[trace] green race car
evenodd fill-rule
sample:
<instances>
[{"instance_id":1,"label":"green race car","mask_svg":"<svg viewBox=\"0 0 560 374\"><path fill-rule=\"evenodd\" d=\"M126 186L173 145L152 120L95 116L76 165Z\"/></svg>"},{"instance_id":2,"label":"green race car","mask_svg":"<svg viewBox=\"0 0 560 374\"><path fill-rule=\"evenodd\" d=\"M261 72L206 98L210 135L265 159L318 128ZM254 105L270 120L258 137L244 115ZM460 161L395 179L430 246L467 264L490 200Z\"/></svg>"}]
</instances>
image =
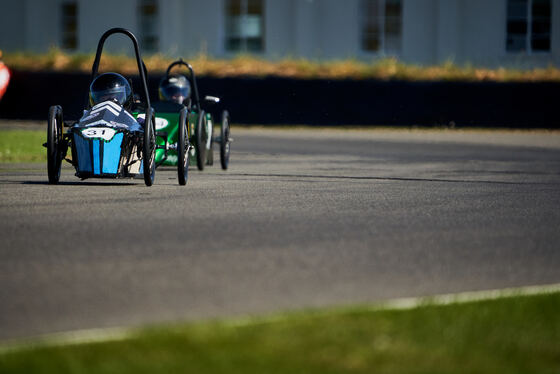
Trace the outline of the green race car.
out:
<instances>
[{"instance_id":1,"label":"green race car","mask_svg":"<svg viewBox=\"0 0 560 374\"><path fill-rule=\"evenodd\" d=\"M211 96L204 97L204 107L200 100L195 75L191 65L181 59L170 64L159 86L159 93L160 101L152 103L157 114L156 121L156 132L157 138L156 165L180 165L185 162L185 170L188 170L188 163L196 163L199 170L203 170L206 165L213 165L213 147L215 143L219 144L220 150L220 160L222 169L226 170L229 164L230 146L232 140L230 136L229 113L225 109L221 112L219 136L215 136L214 116L211 110L207 110L219 103L221 99ZM170 73L175 66L185 66L189 72L188 76ZM181 131L182 127L186 128L185 140L184 144L180 142L182 136ZM181 152L177 149L187 149L185 160L180 158ZM183 182L179 176L179 183Z\"/></svg>"}]
</instances>

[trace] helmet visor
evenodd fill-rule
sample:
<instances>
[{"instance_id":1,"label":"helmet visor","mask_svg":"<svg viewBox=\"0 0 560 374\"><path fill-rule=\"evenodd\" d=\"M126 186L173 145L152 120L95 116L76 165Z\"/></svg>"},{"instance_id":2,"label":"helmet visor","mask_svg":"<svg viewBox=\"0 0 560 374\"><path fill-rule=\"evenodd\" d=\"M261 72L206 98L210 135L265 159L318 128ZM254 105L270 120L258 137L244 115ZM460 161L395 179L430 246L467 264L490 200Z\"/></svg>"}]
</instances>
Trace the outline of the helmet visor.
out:
<instances>
[{"instance_id":1,"label":"helmet visor","mask_svg":"<svg viewBox=\"0 0 560 374\"><path fill-rule=\"evenodd\" d=\"M189 87L185 86L181 86L170 84L171 85L163 86L161 90L163 95L165 99L170 100L177 101L181 101L188 97L189 95Z\"/></svg>"},{"instance_id":2,"label":"helmet visor","mask_svg":"<svg viewBox=\"0 0 560 374\"><path fill-rule=\"evenodd\" d=\"M113 101L117 101L120 105L124 105L127 99L126 88L122 86L118 87L115 87L102 90L92 90L91 95L92 100L94 105L102 102L111 100Z\"/></svg>"}]
</instances>

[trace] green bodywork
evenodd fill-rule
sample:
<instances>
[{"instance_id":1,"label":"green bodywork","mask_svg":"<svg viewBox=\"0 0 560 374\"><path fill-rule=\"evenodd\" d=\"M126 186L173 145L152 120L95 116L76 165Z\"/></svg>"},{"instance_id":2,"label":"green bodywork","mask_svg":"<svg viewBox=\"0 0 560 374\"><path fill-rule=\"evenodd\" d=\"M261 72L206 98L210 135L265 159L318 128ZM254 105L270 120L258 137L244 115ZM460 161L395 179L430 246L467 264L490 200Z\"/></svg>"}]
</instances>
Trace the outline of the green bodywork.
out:
<instances>
[{"instance_id":1,"label":"green bodywork","mask_svg":"<svg viewBox=\"0 0 560 374\"><path fill-rule=\"evenodd\" d=\"M177 143L178 137L178 131L179 113L156 113L156 132L165 132L167 135L167 140L168 144L173 144ZM162 164L165 154L165 149L157 149L156 152L155 160L157 164L170 165L176 166L178 158L176 150L167 150L167 158ZM188 131L190 141L192 142L191 134L194 134L194 123L190 122L196 117L196 114L191 112L188 117L189 122ZM158 145L165 145L165 138L158 136L156 140ZM192 163L192 151L191 153L189 162Z\"/></svg>"},{"instance_id":2,"label":"green bodywork","mask_svg":"<svg viewBox=\"0 0 560 374\"><path fill-rule=\"evenodd\" d=\"M168 145L176 144L178 139L178 125L180 114L179 112L156 112L156 133L166 133ZM187 129L189 142L193 145L190 151L189 160L189 165L196 165L196 150L194 146L195 142L196 135L195 131L199 113L191 110L188 116L188 127ZM176 166L178 161L177 151L170 149L167 152L167 159L162 162L165 157L165 149L156 149L156 153L155 160L157 165ZM206 127L206 132L208 135L211 131L210 126L212 126L212 114L206 113L206 119L203 123ZM157 145L164 146L166 139L161 136L157 136L156 141ZM133 113L135 119L139 113Z\"/></svg>"}]
</instances>

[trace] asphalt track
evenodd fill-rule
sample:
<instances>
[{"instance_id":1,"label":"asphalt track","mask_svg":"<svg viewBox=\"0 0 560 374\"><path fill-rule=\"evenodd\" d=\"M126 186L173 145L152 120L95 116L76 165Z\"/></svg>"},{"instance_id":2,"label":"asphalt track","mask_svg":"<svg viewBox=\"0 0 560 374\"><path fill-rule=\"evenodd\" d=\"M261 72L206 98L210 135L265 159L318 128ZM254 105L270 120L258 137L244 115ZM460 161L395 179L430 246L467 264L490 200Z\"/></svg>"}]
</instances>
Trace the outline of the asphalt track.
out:
<instances>
[{"instance_id":1,"label":"asphalt track","mask_svg":"<svg viewBox=\"0 0 560 374\"><path fill-rule=\"evenodd\" d=\"M556 283L560 282L560 133L516 132L268 130L235 128L230 171L222 172L217 164L201 173L191 168L187 187L178 186L174 169L158 170L154 187L145 187L142 180L77 180L69 168L63 170L61 185L49 186L44 165L0 165L0 340L75 329L135 325L168 321L244 315L313 307L363 303L390 298Z\"/></svg>"}]
</instances>

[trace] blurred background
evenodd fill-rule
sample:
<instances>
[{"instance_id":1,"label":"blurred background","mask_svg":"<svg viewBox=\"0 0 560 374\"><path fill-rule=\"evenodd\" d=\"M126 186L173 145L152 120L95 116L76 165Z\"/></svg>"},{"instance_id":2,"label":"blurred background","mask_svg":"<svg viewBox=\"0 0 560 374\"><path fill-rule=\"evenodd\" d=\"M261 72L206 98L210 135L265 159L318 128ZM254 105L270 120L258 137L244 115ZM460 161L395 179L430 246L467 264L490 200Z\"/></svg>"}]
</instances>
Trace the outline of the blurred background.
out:
<instances>
[{"instance_id":1,"label":"blurred background","mask_svg":"<svg viewBox=\"0 0 560 374\"><path fill-rule=\"evenodd\" d=\"M560 65L560 1L556 0L277 0L101 0L97 1L77 0L1 0L0 5L0 48L6 52L23 51L44 52L54 46L68 52L94 52L99 36L107 29L118 26L130 29L138 35L144 52L188 56L203 53L215 57L226 57L248 52L271 60L287 56L311 59L338 59L353 58L369 60L376 57L393 56L407 63L438 64L446 61L490 67L505 66L526 67ZM129 53L129 47L115 43L112 51Z\"/></svg>"},{"instance_id":2,"label":"blurred background","mask_svg":"<svg viewBox=\"0 0 560 374\"><path fill-rule=\"evenodd\" d=\"M86 92L96 45L103 32L113 27L126 27L137 35L150 76L150 91L156 98L159 79L170 62L180 57L188 59L201 79L201 93L220 96L234 109L231 114L236 123L253 124L475 126L557 128L554 98L560 90L560 0L204 0L120 0L116 1L56 0L0 0L0 47L4 52L4 62L13 72L10 85L0 105L0 118L43 119L50 104L61 104L71 119L79 115L85 99L74 92ZM117 71L133 77L138 73L130 43L126 38L116 37L107 42L101 66L102 71ZM30 107L25 97L44 97L47 91L47 100Z\"/></svg>"}]
</instances>

